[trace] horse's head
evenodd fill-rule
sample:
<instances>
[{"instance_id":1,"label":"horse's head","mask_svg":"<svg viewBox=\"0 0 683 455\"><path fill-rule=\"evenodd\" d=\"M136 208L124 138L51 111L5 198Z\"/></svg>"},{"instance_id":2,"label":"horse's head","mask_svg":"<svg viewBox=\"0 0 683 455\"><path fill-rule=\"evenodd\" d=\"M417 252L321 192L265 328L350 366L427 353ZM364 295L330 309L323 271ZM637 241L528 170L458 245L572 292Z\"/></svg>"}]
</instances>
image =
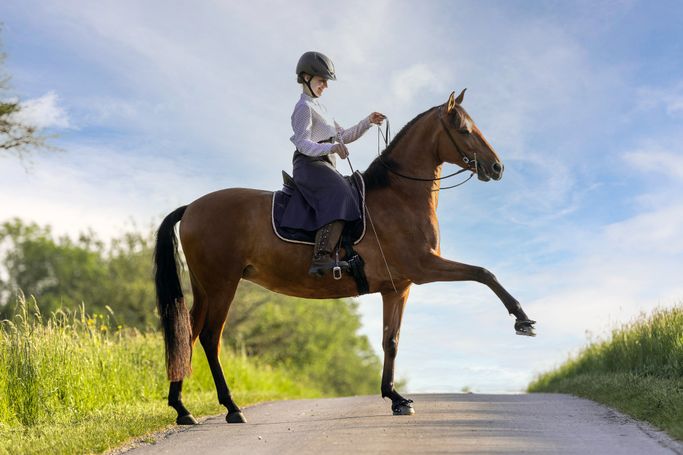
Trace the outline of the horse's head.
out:
<instances>
[{"instance_id":1,"label":"horse's head","mask_svg":"<svg viewBox=\"0 0 683 455\"><path fill-rule=\"evenodd\" d=\"M438 140L438 153L441 160L459 165L464 168L468 168L477 174L479 180L487 181L491 179L498 180L502 178L504 166L493 148L487 141L472 119L461 105L464 97L465 89L463 89L459 96L455 97L452 91L448 100L439 110L438 114L442 133Z\"/></svg>"}]
</instances>

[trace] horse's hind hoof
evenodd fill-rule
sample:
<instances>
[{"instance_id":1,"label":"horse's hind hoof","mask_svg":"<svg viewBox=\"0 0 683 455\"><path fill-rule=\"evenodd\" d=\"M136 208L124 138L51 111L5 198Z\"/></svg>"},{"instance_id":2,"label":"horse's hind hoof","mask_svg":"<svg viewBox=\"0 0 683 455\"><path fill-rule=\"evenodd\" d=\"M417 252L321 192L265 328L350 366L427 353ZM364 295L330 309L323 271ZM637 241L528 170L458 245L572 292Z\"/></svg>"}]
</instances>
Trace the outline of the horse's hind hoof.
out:
<instances>
[{"instance_id":1,"label":"horse's hind hoof","mask_svg":"<svg viewBox=\"0 0 683 455\"><path fill-rule=\"evenodd\" d=\"M416 413L412 405L412 400L404 400L400 402L392 405L392 409L393 415L412 415Z\"/></svg>"},{"instance_id":2,"label":"horse's hind hoof","mask_svg":"<svg viewBox=\"0 0 683 455\"><path fill-rule=\"evenodd\" d=\"M181 425L198 425L198 421L190 414L186 415L177 417L176 422L176 424Z\"/></svg>"},{"instance_id":3,"label":"horse's hind hoof","mask_svg":"<svg viewBox=\"0 0 683 455\"><path fill-rule=\"evenodd\" d=\"M242 413L242 412L237 411L239 412L234 412L226 414L226 419L227 423L247 423L246 419Z\"/></svg>"},{"instance_id":4,"label":"horse's hind hoof","mask_svg":"<svg viewBox=\"0 0 683 455\"><path fill-rule=\"evenodd\" d=\"M536 335L534 325L537 321L529 320L517 320L514 327L517 335L528 336L535 337Z\"/></svg>"}]
</instances>

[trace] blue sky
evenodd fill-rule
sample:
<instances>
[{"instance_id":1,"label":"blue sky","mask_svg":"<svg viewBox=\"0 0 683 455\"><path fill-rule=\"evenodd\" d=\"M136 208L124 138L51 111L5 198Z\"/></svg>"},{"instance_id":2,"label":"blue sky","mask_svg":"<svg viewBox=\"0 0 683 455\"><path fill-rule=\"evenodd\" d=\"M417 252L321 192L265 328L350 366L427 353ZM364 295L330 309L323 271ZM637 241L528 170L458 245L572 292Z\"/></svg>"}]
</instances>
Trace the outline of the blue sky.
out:
<instances>
[{"instance_id":1,"label":"blue sky","mask_svg":"<svg viewBox=\"0 0 683 455\"><path fill-rule=\"evenodd\" d=\"M53 225L58 232L73 233L91 227L107 238L135 225L148 226L173 209L215 189L237 186L279 189L281 169L291 169L290 114L300 90L292 73L300 53L315 48L334 59L339 77L321 99L342 125L351 125L375 109L388 115L394 132L420 112L445 101L451 91L468 87L464 105L506 164L505 177L499 182L474 182L441 194L439 210L443 256L491 269L538 323L537 339L516 337L503 307L489 290L476 283L441 283L413 287L404 322L396 369L411 391L519 391L536 374L563 361L587 341L654 308L679 304L683 297L683 67L683 4L677 1L640 2L634 1L341 2L332 6L319 2L131 2L25 1L0 4L3 43L14 93L26 101L26 118L60 135L54 141L64 152L35 154L27 172L16 158L0 156L0 221L16 216ZM381 307L379 296L361 297L364 331L379 351ZM377 152L374 129L350 148L355 169L365 169Z\"/></svg>"}]
</instances>

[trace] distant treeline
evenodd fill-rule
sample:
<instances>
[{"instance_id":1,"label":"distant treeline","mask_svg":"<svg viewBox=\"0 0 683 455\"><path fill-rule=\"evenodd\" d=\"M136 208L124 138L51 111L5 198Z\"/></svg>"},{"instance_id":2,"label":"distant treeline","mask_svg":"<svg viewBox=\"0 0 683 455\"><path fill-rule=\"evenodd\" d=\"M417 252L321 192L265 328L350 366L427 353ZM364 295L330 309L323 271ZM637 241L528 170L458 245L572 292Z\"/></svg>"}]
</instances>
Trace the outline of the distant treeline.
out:
<instances>
[{"instance_id":1,"label":"distant treeline","mask_svg":"<svg viewBox=\"0 0 683 455\"><path fill-rule=\"evenodd\" d=\"M92 231L83 232L76 238L54 235L50 227L14 219L0 225L0 318L12 319L15 311L18 293L34 296L42 314L49 315L59 310L72 311L84 306L87 313L106 315L113 326L136 328L142 331L158 328L152 272L153 232L128 231L105 243ZM289 368L306 375L327 394L353 394L376 393L379 387L381 363L366 338L358 332L361 325L357 302L351 299L311 300L292 298L276 294L248 282L242 282L231 308L223 342L235 350L277 366Z\"/></svg>"},{"instance_id":2,"label":"distant treeline","mask_svg":"<svg viewBox=\"0 0 683 455\"><path fill-rule=\"evenodd\" d=\"M648 317L643 316L639 320L614 330L608 340L591 342L578 356L569 360L555 370L541 375L529 387L529 392L558 392L569 393L595 400L616 408L639 419L647 421L665 430L678 439L683 440L683 305L674 308L656 311Z\"/></svg>"}]
</instances>

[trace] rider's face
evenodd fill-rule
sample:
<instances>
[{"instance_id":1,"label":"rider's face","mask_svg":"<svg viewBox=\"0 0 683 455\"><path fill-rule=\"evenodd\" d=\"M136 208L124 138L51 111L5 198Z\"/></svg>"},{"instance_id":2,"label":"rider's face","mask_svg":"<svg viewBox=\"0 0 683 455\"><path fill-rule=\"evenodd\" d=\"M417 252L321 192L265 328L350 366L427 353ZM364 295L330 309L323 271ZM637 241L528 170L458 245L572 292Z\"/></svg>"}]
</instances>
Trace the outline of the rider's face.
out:
<instances>
[{"instance_id":1,"label":"rider's face","mask_svg":"<svg viewBox=\"0 0 683 455\"><path fill-rule=\"evenodd\" d=\"M319 98L327 87L327 80L319 76L314 76L310 82L310 86L313 93Z\"/></svg>"}]
</instances>

